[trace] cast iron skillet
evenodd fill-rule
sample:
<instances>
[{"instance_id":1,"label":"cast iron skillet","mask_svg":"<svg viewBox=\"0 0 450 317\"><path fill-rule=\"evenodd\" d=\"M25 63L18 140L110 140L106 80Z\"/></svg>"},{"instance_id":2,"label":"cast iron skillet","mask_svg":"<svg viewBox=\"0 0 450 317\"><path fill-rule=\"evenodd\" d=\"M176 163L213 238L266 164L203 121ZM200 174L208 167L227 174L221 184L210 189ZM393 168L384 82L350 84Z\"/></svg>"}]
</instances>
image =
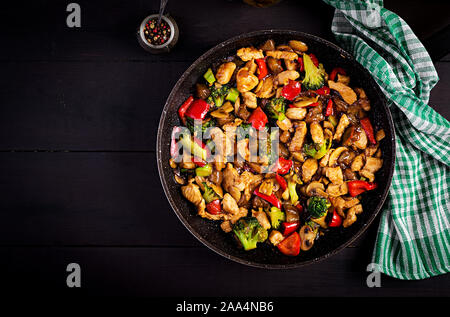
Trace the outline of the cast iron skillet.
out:
<instances>
[{"instance_id":1,"label":"cast iron skillet","mask_svg":"<svg viewBox=\"0 0 450 317\"><path fill-rule=\"evenodd\" d=\"M337 253L351 243L366 230L378 213L384 202L387 195L393 173L395 154L395 143L392 117L387 107L382 93L369 73L349 54L335 45L318 37L300 32L285 30L266 30L241 35L230 39L212 48L199 58L185 71L172 90L164 107L159 124L157 140L157 155L159 175L166 195L169 202L179 219L194 236L212 250L225 257L240 263L261 268L280 269L292 268L317 262ZM302 252L298 257L288 257L281 254L272 246L268 244L259 244L257 249L247 252L238 248L232 236L223 232L219 226L220 222L215 222L204 219L196 215L195 207L182 196L180 186L174 182L173 172L168 163L170 156L169 152L171 131L173 127L180 124L177 114L177 109L189 95L193 94L193 88L211 64L229 56L234 55L237 49L248 46L256 46L271 38L278 44L285 43L292 39L298 39L308 44L309 52L313 52L324 65L328 72L332 67L343 67L351 77L352 85L362 87L370 99L372 107L370 118L373 124L378 128L383 128L387 136L381 143L384 161L383 168L377 173L376 178L379 185L377 189L365 194L362 201L364 212L358 216L358 220L349 228L332 230L318 240L312 249L307 252Z\"/></svg>"}]
</instances>

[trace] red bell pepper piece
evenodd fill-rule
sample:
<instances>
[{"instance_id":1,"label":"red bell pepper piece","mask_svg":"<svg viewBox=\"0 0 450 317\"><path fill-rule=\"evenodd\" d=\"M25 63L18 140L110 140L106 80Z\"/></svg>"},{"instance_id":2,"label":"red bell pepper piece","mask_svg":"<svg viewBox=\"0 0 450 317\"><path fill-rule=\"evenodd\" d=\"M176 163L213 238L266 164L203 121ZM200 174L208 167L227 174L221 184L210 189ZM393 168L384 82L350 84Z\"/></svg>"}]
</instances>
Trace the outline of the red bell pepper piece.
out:
<instances>
[{"instance_id":1,"label":"red bell pepper piece","mask_svg":"<svg viewBox=\"0 0 450 317\"><path fill-rule=\"evenodd\" d=\"M258 67L259 72L258 75L258 79L260 80L264 78L268 75L268 70L267 65L265 59L266 58L259 58L261 59L256 59L255 61Z\"/></svg>"},{"instance_id":2,"label":"red bell pepper piece","mask_svg":"<svg viewBox=\"0 0 450 317\"><path fill-rule=\"evenodd\" d=\"M252 124L252 127L259 131L260 130L263 128L264 128L268 121L267 115L264 112L260 107L257 107L252 113L249 118L248 121L248 122Z\"/></svg>"},{"instance_id":3,"label":"red bell pepper piece","mask_svg":"<svg viewBox=\"0 0 450 317\"><path fill-rule=\"evenodd\" d=\"M281 95L285 98L291 101L295 99L295 97L297 97L301 91L301 83L297 81L291 80L289 80L289 83L282 88L282 90Z\"/></svg>"},{"instance_id":4,"label":"red bell pepper piece","mask_svg":"<svg viewBox=\"0 0 450 317\"><path fill-rule=\"evenodd\" d=\"M180 107L178 110L178 113L180 118L184 125L186 123L185 114L189 107L190 107L194 100L194 98L195 97L191 96L186 99L186 100Z\"/></svg>"},{"instance_id":5,"label":"red bell pepper piece","mask_svg":"<svg viewBox=\"0 0 450 317\"><path fill-rule=\"evenodd\" d=\"M298 59L299 67L299 71L302 72L304 71L304 63L303 58L301 55Z\"/></svg>"},{"instance_id":6,"label":"red bell pepper piece","mask_svg":"<svg viewBox=\"0 0 450 317\"><path fill-rule=\"evenodd\" d=\"M315 89L315 93L319 95L329 95L330 93L330 88L326 86L324 86L320 88L316 90Z\"/></svg>"},{"instance_id":7,"label":"red bell pepper piece","mask_svg":"<svg viewBox=\"0 0 450 317\"><path fill-rule=\"evenodd\" d=\"M300 252L300 236L298 232L294 232L277 245L279 251L285 255L290 256L297 256Z\"/></svg>"},{"instance_id":8,"label":"red bell pepper piece","mask_svg":"<svg viewBox=\"0 0 450 317\"><path fill-rule=\"evenodd\" d=\"M315 107L319 105L319 104L320 103L317 102L313 103L307 106L308 107Z\"/></svg>"},{"instance_id":9,"label":"red bell pepper piece","mask_svg":"<svg viewBox=\"0 0 450 317\"><path fill-rule=\"evenodd\" d=\"M287 188L287 183L283 176L282 176L277 173L275 177L277 182L278 182L283 191L285 191Z\"/></svg>"},{"instance_id":10,"label":"red bell pepper piece","mask_svg":"<svg viewBox=\"0 0 450 317\"><path fill-rule=\"evenodd\" d=\"M299 222L282 222L281 225L282 233L284 236L288 236L289 235L295 231L299 228Z\"/></svg>"},{"instance_id":11,"label":"red bell pepper piece","mask_svg":"<svg viewBox=\"0 0 450 317\"><path fill-rule=\"evenodd\" d=\"M299 211L299 213L303 212L303 207L299 202L296 206L296 207Z\"/></svg>"},{"instance_id":12,"label":"red bell pepper piece","mask_svg":"<svg viewBox=\"0 0 450 317\"><path fill-rule=\"evenodd\" d=\"M333 209L333 215L331 220L329 224L329 227L337 227L341 226L342 222L342 217L338 214L334 208Z\"/></svg>"},{"instance_id":13,"label":"red bell pepper piece","mask_svg":"<svg viewBox=\"0 0 450 317\"><path fill-rule=\"evenodd\" d=\"M216 215L221 213L221 204L219 199L217 199L211 202L206 205L207 212L213 215Z\"/></svg>"},{"instance_id":14,"label":"red bell pepper piece","mask_svg":"<svg viewBox=\"0 0 450 317\"><path fill-rule=\"evenodd\" d=\"M270 195L271 196L260 193L258 188L254 190L253 194L265 200L273 205L279 209L281 209L281 203L274 193L273 193Z\"/></svg>"},{"instance_id":15,"label":"red bell pepper piece","mask_svg":"<svg viewBox=\"0 0 450 317\"><path fill-rule=\"evenodd\" d=\"M314 65L317 67L319 66L319 62L317 58L314 54L310 53L309 55Z\"/></svg>"},{"instance_id":16,"label":"red bell pepper piece","mask_svg":"<svg viewBox=\"0 0 450 317\"><path fill-rule=\"evenodd\" d=\"M279 157L275 165L275 171L276 173L284 175L284 174L288 173L291 168L293 164L293 161L291 160L284 159L283 157Z\"/></svg>"},{"instance_id":17,"label":"red bell pepper piece","mask_svg":"<svg viewBox=\"0 0 450 317\"><path fill-rule=\"evenodd\" d=\"M376 144L376 140L374 136L373 128L369 118L367 117L360 120L362 128L363 128L369 140L372 144Z\"/></svg>"},{"instance_id":18,"label":"red bell pepper piece","mask_svg":"<svg viewBox=\"0 0 450 317\"><path fill-rule=\"evenodd\" d=\"M185 113L185 116L189 117L195 120L203 120L207 114L210 108L210 106L205 100L201 99L195 99Z\"/></svg>"},{"instance_id":19,"label":"red bell pepper piece","mask_svg":"<svg viewBox=\"0 0 450 317\"><path fill-rule=\"evenodd\" d=\"M342 68L338 67L339 68L334 68L330 74L329 76L329 80L334 81L336 78L337 74L346 75L346 71Z\"/></svg>"},{"instance_id":20,"label":"red bell pepper piece","mask_svg":"<svg viewBox=\"0 0 450 317\"><path fill-rule=\"evenodd\" d=\"M329 99L329 100L327 104L325 115L326 116L328 116L333 115L334 111L333 110L333 104L332 99Z\"/></svg>"},{"instance_id":21,"label":"red bell pepper piece","mask_svg":"<svg viewBox=\"0 0 450 317\"><path fill-rule=\"evenodd\" d=\"M357 196L366 191L369 191L374 189L377 188L377 184L375 183L359 180L353 180L355 181L351 181L347 182L348 189L350 196L354 197Z\"/></svg>"},{"instance_id":22,"label":"red bell pepper piece","mask_svg":"<svg viewBox=\"0 0 450 317\"><path fill-rule=\"evenodd\" d=\"M176 139L176 135L183 129L180 127L174 127L172 131L171 140L170 150L171 158L174 158L178 157L179 153L178 154L179 149L178 144Z\"/></svg>"}]
</instances>

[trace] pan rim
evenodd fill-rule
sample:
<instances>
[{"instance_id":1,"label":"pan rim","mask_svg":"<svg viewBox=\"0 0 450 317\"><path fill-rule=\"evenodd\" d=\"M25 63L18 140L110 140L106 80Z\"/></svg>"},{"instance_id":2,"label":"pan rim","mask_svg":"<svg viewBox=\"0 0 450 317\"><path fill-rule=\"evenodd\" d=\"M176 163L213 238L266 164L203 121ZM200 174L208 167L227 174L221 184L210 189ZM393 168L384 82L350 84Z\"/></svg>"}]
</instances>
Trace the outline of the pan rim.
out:
<instances>
[{"instance_id":1,"label":"pan rim","mask_svg":"<svg viewBox=\"0 0 450 317\"><path fill-rule=\"evenodd\" d=\"M395 165L395 153L396 155L394 126L392 116L386 102L384 95L370 73L349 53L335 44L315 35L298 31L285 29L268 29L245 33L232 37L216 45L207 51L194 61L180 77L172 89L165 103L159 122L157 136L157 163L160 180L166 197L172 209L178 218L193 236L204 245L216 253L228 259L238 263L257 268L270 269L292 269L320 262L338 253L355 241L362 235L373 222L380 212L383 205L386 199L390 188ZM194 69L211 55L221 48L239 40L252 38L252 37L264 35L270 36L270 34L291 35L310 39L313 41L320 42L332 48L341 54L345 58L356 64L360 71L364 73L373 83L383 110L386 117L391 137L391 154L392 159L391 164L387 169L387 184L382 193L381 198L372 214L366 222L353 236L336 248L323 255L317 257L306 261L288 264L268 264L245 260L239 257L228 254L217 247L201 236L189 223L182 215L171 196L167 182L163 174L164 162L162 162L161 153L164 146L162 139L162 129L166 121L169 104L185 79L191 72Z\"/></svg>"}]
</instances>

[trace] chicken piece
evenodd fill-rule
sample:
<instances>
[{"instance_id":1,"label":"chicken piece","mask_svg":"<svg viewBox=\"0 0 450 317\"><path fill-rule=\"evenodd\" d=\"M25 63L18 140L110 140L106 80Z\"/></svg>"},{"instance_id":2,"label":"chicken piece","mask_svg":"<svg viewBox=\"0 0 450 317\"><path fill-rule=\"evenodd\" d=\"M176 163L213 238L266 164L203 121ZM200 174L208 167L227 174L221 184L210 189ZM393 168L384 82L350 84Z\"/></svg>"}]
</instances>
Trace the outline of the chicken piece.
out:
<instances>
[{"instance_id":1,"label":"chicken piece","mask_svg":"<svg viewBox=\"0 0 450 317\"><path fill-rule=\"evenodd\" d=\"M289 145L289 151L292 152L298 152L302 150L303 145L307 131L307 126L305 122L301 121L296 129L291 141Z\"/></svg>"},{"instance_id":2,"label":"chicken piece","mask_svg":"<svg viewBox=\"0 0 450 317\"><path fill-rule=\"evenodd\" d=\"M374 175L382 166L383 162L383 159L372 157L366 157L366 162L363 168L360 172L360 175L367 178L371 182L373 182L375 178Z\"/></svg>"},{"instance_id":3,"label":"chicken piece","mask_svg":"<svg viewBox=\"0 0 450 317\"><path fill-rule=\"evenodd\" d=\"M273 190L274 188L272 178L271 180L270 178L265 180L260 184L259 188L259 192L263 194L268 196L272 195Z\"/></svg>"},{"instance_id":4,"label":"chicken piece","mask_svg":"<svg viewBox=\"0 0 450 317\"><path fill-rule=\"evenodd\" d=\"M379 144L378 143L376 144L371 144L365 149L364 154L367 156L365 157L370 157L374 155L377 152Z\"/></svg>"},{"instance_id":5,"label":"chicken piece","mask_svg":"<svg viewBox=\"0 0 450 317\"><path fill-rule=\"evenodd\" d=\"M244 48L240 48L237 52L238 57L239 57L244 61L249 61L253 59L265 58L262 50L254 48L255 47L246 47Z\"/></svg>"},{"instance_id":6,"label":"chicken piece","mask_svg":"<svg viewBox=\"0 0 450 317\"><path fill-rule=\"evenodd\" d=\"M350 197L340 196L338 197L329 197L330 200L332 204L336 209L339 215L345 218L344 210L352 207L360 203L359 199L355 197Z\"/></svg>"},{"instance_id":7,"label":"chicken piece","mask_svg":"<svg viewBox=\"0 0 450 317\"><path fill-rule=\"evenodd\" d=\"M277 50L273 51L268 51L267 50L266 55L277 59L296 60L298 59L298 54L293 52Z\"/></svg>"},{"instance_id":8,"label":"chicken piece","mask_svg":"<svg viewBox=\"0 0 450 317\"><path fill-rule=\"evenodd\" d=\"M292 123L289 118L285 117L282 121L278 120L276 122L278 126L281 130L286 131L290 130L292 127Z\"/></svg>"},{"instance_id":9,"label":"chicken piece","mask_svg":"<svg viewBox=\"0 0 450 317\"><path fill-rule=\"evenodd\" d=\"M240 182L240 176L236 169L235 169L231 163L228 163L225 170L223 170L223 176L222 185L223 189L232 195L233 198L237 201L239 201L241 197L241 188L237 186Z\"/></svg>"},{"instance_id":10,"label":"chicken piece","mask_svg":"<svg viewBox=\"0 0 450 317\"><path fill-rule=\"evenodd\" d=\"M239 213L239 208L235 199L228 193L226 193L223 198L222 201L222 208L224 212L234 215Z\"/></svg>"},{"instance_id":11,"label":"chicken piece","mask_svg":"<svg viewBox=\"0 0 450 317\"><path fill-rule=\"evenodd\" d=\"M329 88L335 90L340 94L342 98L346 103L351 105L352 104L357 100L356 94L353 90L353 89L344 84L340 82L336 82L328 80L328 84Z\"/></svg>"},{"instance_id":12,"label":"chicken piece","mask_svg":"<svg viewBox=\"0 0 450 317\"><path fill-rule=\"evenodd\" d=\"M351 169L353 172L360 171L364 164L365 155L363 154L359 154L361 155L356 156L351 165Z\"/></svg>"},{"instance_id":13,"label":"chicken piece","mask_svg":"<svg viewBox=\"0 0 450 317\"><path fill-rule=\"evenodd\" d=\"M255 93L247 91L248 92L244 92L241 94L243 99L243 104L248 108L253 109L257 108L257 97Z\"/></svg>"},{"instance_id":14,"label":"chicken piece","mask_svg":"<svg viewBox=\"0 0 450 317\"><path fill-rule=\"evenodd\" d=\"M290 132L288 131L282 131L282 133L280 135L280 141L283 143L287 143L289 141L290 137Z\"/></svg>"},{"instance_id":15,"label":"chicken piece","mask_svg":"<svg viewBox=\"0 0 450 317\"><path fill-rule=\"evenodd\" d=\"M362 205L360 204L359 204L352 207L347 211L346 216L343 222L343 227L346 228L353 224L357 219L356 215L361 214L363 211Z\"/></svg>"},{"instance_id":16,"label":"chicken piece","mask_svg":"<svg viewBox=\"0 0 450 317\"><path fill-rule=\"evenodd\" d=\"M253 210L252 212L252 216L256 218L262 227L266 230L271 228L271 225L269 221L265 212L261 210L257 211Z\"/></svg>"},{"instance_id":17,"label":"chicken piece","mask_svg":"<svg viewBox=\"0 0 450 317\"><path fill-rule=\"evenodd\" d=\"M230 218L230 222L233 224L237 222L240 218L245 217L247 216L248 212L248 210L246 208L242 207L240 207L237 213L232 215Z\"/></svg>"},{"instance_id":18,"label":"chicken piece","mask_svg":"<svg viewBox=\"0 0 450 317\"><path fill-rule=\"evenodd\" d=\"M289 81L290 80L296 80L300 75L297 71L293 70L287 70L281 72L275 76L274 83L277 86L281 85L286 85Z\"/></svg>"},{"instance_id":19,"label":"chicken piece","mask_svg":"<svg viewBox=\"0 0 450 317\"><path fill-rule=\"evenodd\" d=\"M186 185L181 187L181 189L182 193L185 198L196 206L197 206L202 202L203 198L199 188L200 187L193 183L194 180L192 180Z\"/></svg>"},{"instance_id":20,"label":"chicken piece","mask_svg":"<svg viewBox=\"0 0 450 317\"><path fill-rule=\"evenodd\" d=\"M276 50L275 49L275 43L273 39L270 39L263 43L259 48L263 50L264 51Z\"/></svg>"},{"instance_id":21,"label":"chicken piece","mask_svg":"<svg viewBox=\"0 0 450 317\"><path fill-rule=\"evenodd\" d=\"M302 179L305 183L309 182L314 175L317 171L318 167L318 163L316 159L312 158L309 158L303 163L302 168Z\"/></svg>"},{"instance_id":22,"label":"chicken piece","mask_svg":"<svg viewBox=\"0 0 450 317\"><path fill-rule=\"evenodd\" d=\"M351 139L354 140L351 144L353 148L358 149L365 150L367 146L368 141L366 133L362 129L356 130L355 129L354 136L355 134L354 138Z\"/></svg>"},{"instance_id":23,"label":"chicken piece","mask_svg":"<svg viewBox=\"0 0 450 317\"><path fill-rule=\"evenodd\" d=\"M324 141L324 137L323 130L320 124L316 122L314 122L310 124L310 131L313 142L317 144L322 144Z\"/></svg>"},{"instance_id":24,"label":"chicken piece","mask_svg":"<svg viewBox=\"0 0 450 317\"><path fill-rule=\"evenodd\" d=\"M327 188L326 192L329 196L334 197L336 197L344 195L348 193L348 187L346 183L338 184L330 183Z\"/></svg>"},{"instance_id":25,"label":"chicken piece","mask_svg":"<svg viewBox=\"0 0 450 317\"><path fill-rule=\"evenodd\" d=\"M256 96L259 98L271 98L275 93L273 84L274 80L272 76L268 76L259 82L259 83L256 89L255 90Z\"/></svg>"},{"instance_id":26,"label":"chicken piece","mask_svg":"<svg viewBox=\"0 0 450 317\"><path fill-rule=\"evenodd\" d=\"M237 143L237 152L240 157L246 161L250 161L250 160L249 139L247 138L240 140Z\"/></svg>"},{"instance_id":27,"label":"chicken piece","mask_svg":"<svg viewBox=\"0 0 450 317\"><path fill-rule=\"evenodd\" d=\"M385 133L383 129L382 129L378 131L377 130L375 137L376 141L379 142L385 138Z\"/></svg>"},{"instance_id":28,"label":"chicken piece","mask_svg":"<svg viewBox=\"0 0 450 317\"><path fill-rule=\"evenodd\" d=\"M256 69L257 69L257 65L254 60L255 59L253 59L249 61L245 64L244 68L245 67L250 71L248 72L255 73Z\"/></svg>"},{"instance_id":29,"label":"chicken piece","mask_svg":"<svg viewBox=\"0 0 450 317\"><path fill-rule=\"evenodd\" d=\"M232 62L228 62L219 66L216 75L217 82L223 85L227 84L230 80L236 68L236 64Z\"/></svg>"},{"instance_id":30,"label":"chicken piece","mask_svg":"<svg viewBox=\"0 0 450 317\"><path fill-rule=\"evenodd\" d=\"M237 73L236 78L237 87L238 91L242 93L245 92L252 90L253 88L257 86L259 81L257 77L246 68L245 67L240 69Z\"/></svg>"},{"instance_id":31,"label":"chicken piece","mask_svg":"<svg viewBox=\"0 0 450 317\"><path fill-rule=\"evenodd\" d=\"M264 178L265 177L261 174L254 174L248 171L244 171L240 176L239 180L239 184L237 186L238 189L243 188L243 192L241 195L241 199L239 200L239 204L244 204L250 201L253 191L260 185Z\"/></svg>"},{"instance_id":32,"label":"chicken piece","mask_svg":"<svg viewBox=\"0 0 450 317\"><path fill-rule=\"evenodd\" d=\"M302 120L305 118L307 111L307 109L305 108L300 108L294 107L296 108L289 108L287 109L285 114L286 116L287 117L292 120Z\"/></svg>"},{"instance_id":33,"label":"chicken piece","mask_svg":"<svg viewBox=\"0 0 450 317\"><path fill-rule=\"evenodd\" d=\"M285 239L285 238L282 234L282 233L276 230L272 230L270 234L269 235L269 241L275 246L279 244L279 243Z\"/></svg>"},{"instance_id":34,"label":"chicken piece","mask_svg":"<svg viewBox=\"0 0 450 317\"><path fill-rule=\"evenodd\" d=\"M338 165L337 167L326 167L325 170L325 175L332 183L337 184L342 184L343 182L343 174L341 169Z\"/></svg>"},{"instance_id":35,"label":"chicken piece","mask_svg":"<svg viewBox=\"0 0 450 317\"><path fill-rule=\"evenodd\" d=\"M332 149L331 150L330 149L320 161L319 164L321 167L326 167L328 164L330 156L333 152L334 150Z\"/></svg>"},{"instance_id":36,"label":"chicken piece","mask_svg":"<svg viewBox=\"0 0 450 317\"><path fill-rule=\"evenodd\" d=\"M334 135L333 139L339 142L345 130L348 126L350 123L350 122L346 114L342 114L342 115L337 126L336 131Z\"/></svg>"},{"instance_id":37,"label":"chicken piece","mask_svg":"<svg viewBox=\"0 0 450 317\"><path fill-rule=\"evenodd\" d=\"M223 231L227 233L231 232L232 230L232 226L230 221L228 220L224 221L223 221L220 226Z\"/></svg>"},{"instance_id":38,"label":"chicken piece","mask_svg":"<svg viewBox=\"0 0 450 317\"><path fill-rule=\"evenodd\" d=\"M337 82L341 83L348 86L350 82L350 77L345 75L338 74L337 77Z\"/></svg>"},{"instance_id":39,"label":"chicken piece","mask_svg":"<svg viewBox=\"0 0 450 317\"><path fill-rule=\"evenodd\" d=\"M353 88L358 97L358 98L362 99L360 98L367 98L367 96L364 90L363 89L363 88L356 87L354 88Z\"/></svg>"}]
</instances>

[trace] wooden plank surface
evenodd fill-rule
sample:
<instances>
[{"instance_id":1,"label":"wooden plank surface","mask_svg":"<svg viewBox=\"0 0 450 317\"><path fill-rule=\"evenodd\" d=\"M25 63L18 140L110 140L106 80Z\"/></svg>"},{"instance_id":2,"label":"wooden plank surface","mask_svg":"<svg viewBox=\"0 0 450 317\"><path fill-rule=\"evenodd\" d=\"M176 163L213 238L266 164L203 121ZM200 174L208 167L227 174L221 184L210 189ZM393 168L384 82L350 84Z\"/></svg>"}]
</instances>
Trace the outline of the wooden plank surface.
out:
<instances>
[{"instance_id":1,"label":"wooden plank surface","mask_svg":"<svg viewBox=\"0 0 450 317\"><path fill-rule=\"evenodd\" d=\"M247 296L258 297L281 296L298 296L302 297L319 296L327 297L352 296L450 296L450 275L421 281L403 281L381 276L381 288L369 288L366 284L367 275L366 268L369 259L363 250L358 248L347 248L339 254L319 263L294 270L265 270L248 267L227 260L205 248L113 248L97 247L57 248L2 248L3 254L7 257L7 261L0 264L2 271L11 272L2 278L2 287L20 295L29 294L44 296L49 293L72 296L79 294L89 295L130 296L176 296L186 297L201 296ZM81 289L68 289L65 284L67 274L66 266L74 262L81 266Z\"/></svg>"}]
</instances>

